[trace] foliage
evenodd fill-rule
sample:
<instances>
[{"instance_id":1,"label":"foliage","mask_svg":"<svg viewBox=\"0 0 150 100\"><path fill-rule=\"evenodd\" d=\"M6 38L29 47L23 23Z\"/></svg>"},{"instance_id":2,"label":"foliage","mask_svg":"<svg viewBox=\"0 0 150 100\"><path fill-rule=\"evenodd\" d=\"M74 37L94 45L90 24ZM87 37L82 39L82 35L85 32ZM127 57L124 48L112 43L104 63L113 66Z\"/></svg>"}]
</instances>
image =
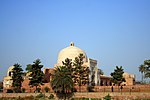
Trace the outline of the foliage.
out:
<instances>
[{"instance_id":1,"label":"foliage","mask_svg":"<svg viewBox=\"0 0 150 100\"><path fill-rule=\"evenodd\" d=\"M54 95L53 94L49 94L51 95L47 98L50 99L54 99Z\"/></svg>"},{"instance_id":2,"label":"foliage","mask_svg":"<svg viewBox=\"0 0 150 100\"><path fill-rule=\"evenodd\" d=\"M105 100L111 100L111 96L109 94L105 96L104 99Z\"/></svg>"},{"instance_id":3,"label":"foliage","mask_svg":"<svg viewBox=\"0 0 150 100\"><path fill-rule=\"evenodd\" d=\"M12 73L12 78L13 84L12 82L12 87L14 87L14 90L16 93L21 92L21 88L23 80L23 77L22 77L24 73L23 74L23 69L22 69L20 64L14 64L14 68L12 70L13 75Z\"/></svg>"},{"instance_id":4,"label":"foliage","mask_svg":"<svg viewBox=\"0 0 150 100\"><path fill-rule=\"evenodd\" d=\"M139 72L141 72L142 76L142 81L143 83L143 78L150 78L150 60L145 60L143 65L142 63L139 67Z\"/></svg>"},{"instance_id":5,"label":"foliage","mask_svg":"<svg viewBox=\"0 0 150 100\"><path fill-rule=\"evenodd\" d=\"M116 68L117 69L113 70L115 71L110 74L112 76L112 80L111 80L113 83L118 85L119 87L121 83L126 81L125 80L123 77L123 74L124 72L121 65L120 67L116 66Z\"/></svg>"},{"instance_id":6,"label":"foliage","mask_svg":"<svg viewBox=\"0 0 150 100\"><path fill-rule=\"evenodd\" d=\"M145 74L145 78L150 78L150 60L146 60L145 59L144 64L146 68Z\"/></svg>"},{"instance_id":7,"label":"foliage","mask_svg":"<svg viewBox=\"0 0 150 100\"><path fill-rule=\"evenodd\" d=\"M36 98L44 98L45 96L45 95L41 93L37 95Z\"/></svg>"},{"instance_id":8,"label":"foliage","mask_svg":"<svg viewBox=\"0 0 150 100\"><path fill-rule=\"evenodd\" d=\"M70 74L70 72L68 68L64 66L60 66L56 67L56 68L53 75L52 76L51 84L52 88L56 94L58 98L62 98L66 99L67 96L68 98L73 95L73 91L72 90L73 86L73 82L72 78Z\"/></svg>"},{"instance_id":9,"label":"foliage","mask_svg":"<svg viewBox=\"0 0 150 100\"><path fill-rule=\"evenodd\" d=\"M29 80L30 80L29 84L32 88L33 87L35 86L36 88L36 90L39 85L43 85L44 74L42 70L41 70L43 66L44 65L40 65L41 62L40 59L38 59L34 61L33 64L28 64L26 70L29 72L27 73L31 73L29 76Z\"/></svg>"},{"instance_id":10,"label":"foliage","mask_svg":"<svg viewBox=\"0 0 150 100\"><path fill-rule=\"evenodd\" d=\"M79 91L81 92L81 86L89 83L89 77L88 79L89 72L89 68L84 66L83 65L84 61L82 60L85 58L83 54L81 54L77 57L76 57L73 64L74 68L74 74L73 72L74 76L74 80L73 78L75 85L76 83L79 87Z\"/></svg>"},{"instance_id":11,"label":"foliage","mask_svg":"<svg viewBox=\"0 0 150 100\"><path fill-rule=\"evenodd\" d=\"M143 64L139 66L139 72L141 72L142 76L142 84L143 82L144 77L146 70L146 68L144 64Z\"/></svg>"},{"instance_id":12,"label":"foliage","mask_svg":"<svg viewBox=\"0 0 150 100\"><path fill-rule=\"evenodd\" d=\"M3 92L3 86L0 86L0 92Z\"/></svg>"},{"instance_id":13,"label":"foliage","mask_svg":"<svg viewBox=\"0 0 150 100\"><path fill-rule=\"evenodd\" d=\"M39 93L41 90L41 88L36 88L35 92Z\"/></svg>"},{"instance_id":14,"label":"foliage","mask_svg":"<svg viewBox=\"0 0 150 100\"><path fill-rule=\"evenodd\" d=\"M11 89L7 89L7 92L5 93L13 93L13 90Z\"/></svg>"},{"instance_id":15,"label":"foliage","mask_svg":"<svg viewBox=\"0 0 150 100\"><path fill-rule=\"evenodd\" d=\"M49 92L50 88L49 89L46 85L46 87L44 87L45 92Z\"/></svg>"},{"instance_id":16,"label":"foliage","mask_svg":"<svg viewBox=\"0 0 150 100\"><path fill-rule=\"evenodd\" d=\"M22 93L25 93L25 90L27 89L23 88L22 89Z\"/></svg>"}]
</instances>

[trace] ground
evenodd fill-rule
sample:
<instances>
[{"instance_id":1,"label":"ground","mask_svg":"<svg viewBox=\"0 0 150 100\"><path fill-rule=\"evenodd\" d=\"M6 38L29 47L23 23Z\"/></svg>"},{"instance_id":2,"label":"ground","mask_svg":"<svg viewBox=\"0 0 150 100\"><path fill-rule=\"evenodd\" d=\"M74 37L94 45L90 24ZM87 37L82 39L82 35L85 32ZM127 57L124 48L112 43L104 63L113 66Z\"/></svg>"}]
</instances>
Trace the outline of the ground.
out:
<instances>
[{"instance_id":1,"label":"ground","mask_svg":"<svg viewBox=\"0 0 150 100\"><path fill-rule=\"evenodd\" d=\"M109 94L113 100L133 100L137 99L135 100L140 100L145 99L150 100L150 92L130 92L132 93L128 92L123 92L121 95L121 92L85 92L81 93L77 92L79 93L75 93L73 97L74 98L102 98ZM0 93L0 98L5 97L17 97L17 99L20 95L21 99L23 97L28 97L32 95L33 96L35 96L39 94L40 93ZM46 97L47 96L48 97L51 93L44 93Z\"/></svg>"}]
</instances>

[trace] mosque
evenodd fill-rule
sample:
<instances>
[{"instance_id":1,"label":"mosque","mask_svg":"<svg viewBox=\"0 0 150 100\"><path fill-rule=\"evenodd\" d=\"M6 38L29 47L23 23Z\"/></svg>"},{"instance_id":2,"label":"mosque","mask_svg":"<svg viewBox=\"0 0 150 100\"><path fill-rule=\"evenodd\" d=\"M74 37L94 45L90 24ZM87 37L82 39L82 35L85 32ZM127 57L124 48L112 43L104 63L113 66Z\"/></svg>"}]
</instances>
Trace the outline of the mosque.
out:
<instances>
[{"instance_id":1,"label":"mosque","mask_svg":"<svg viewBox=\"0 0 150 100\"><path fill-rule=\"evenodd\" d=\"M43 70L45 76L44 79L44 85L42 87L44 88L46 86L51 88L49 83L50 83L52 73L53 75L54 69L55 67L64 65L62 64L62 60L63 61L67 58L72 59L73 62L76 56L77 58L79 54L83 54L84 55L84 59L83 62L84 60L83 66L85 67L89 67L90 71L89 76L89 81L94 83L95 86L111 86L112 84L110 79L112 78L110 76L102 75L100 73L100 69L99 69L97 64L97 60L93 59L87 57L86 52L81 49L75 46L73 42L72 43L71 41L70 46L69 46L63 49L59 52L57 62L54 66L54 68L48 68L44 68L44 72ZM10 89L12 85L12 72L13 66L9 67L9 68L7 72L7 77L6 75L3 79L3 86L4 90ZM126 82L123 83L123 85L134 85L135 83L135 75L131 74L129 74L125 72L124 75L123 75L126 81ZM24 80L22 84L22 87L28 89L30 88L28 84L29 83L29 79L27 74L25 77L24 75ZM28 92L32 92L30 91L32 90L28 91Z\"/></svg>"}]
</instances>

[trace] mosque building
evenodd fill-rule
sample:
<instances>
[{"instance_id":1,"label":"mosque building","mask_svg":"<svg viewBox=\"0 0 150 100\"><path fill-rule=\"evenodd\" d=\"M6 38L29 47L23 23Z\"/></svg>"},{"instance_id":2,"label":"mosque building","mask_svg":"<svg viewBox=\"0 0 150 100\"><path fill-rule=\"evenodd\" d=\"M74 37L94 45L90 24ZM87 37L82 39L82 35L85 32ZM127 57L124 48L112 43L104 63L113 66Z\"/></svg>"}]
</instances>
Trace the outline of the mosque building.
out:
<instances>
[{"instance_id":1,"label":"mosque building","mask_svg":"<svg viewBox=\"0 0 150 100\"><path fill-rule=\"evenodd\" d=\"M93 59L87 57L86 52L81 49L75 46L73 42L72 43L71 41L70 46L69 46L63 49L59 52L57 62L54 66L54 68L48 68L44 68L44 72L43 70L45 76L44 79L44 85L41 87L43 87L47 86L51 88L50 85L51 75L53 74L54 70L55 67L59 66L63 66L62 61L65 61L66 58L72 59L73 62L76 56L77 57L80 55L78 54L83 54L84 56L83 62L84 61L83 65L84 67L88 67L90 69L89 78L89 82L93 82L95 85L96 86L111 86L112 84L110 79L112 78L110 76L102 75L101 76L100 71L97 64L97 60ZM7 74L8 75L3 78L3 88L6 90L11 88L12 84L12 72L13 66L12 66L10 67L9 68ZM123 83L123 85L134 85L135 83L135 75L130 74L126 73L123 74L125 75L123 75L126 81L126 82ZM26 75L25 77L24 75L24 80L22 84L22 87L28 89L30 88L28 84L29 82L28 75ZM30 92L32 91L27 91Z\"/></svg>"}]
</instances>

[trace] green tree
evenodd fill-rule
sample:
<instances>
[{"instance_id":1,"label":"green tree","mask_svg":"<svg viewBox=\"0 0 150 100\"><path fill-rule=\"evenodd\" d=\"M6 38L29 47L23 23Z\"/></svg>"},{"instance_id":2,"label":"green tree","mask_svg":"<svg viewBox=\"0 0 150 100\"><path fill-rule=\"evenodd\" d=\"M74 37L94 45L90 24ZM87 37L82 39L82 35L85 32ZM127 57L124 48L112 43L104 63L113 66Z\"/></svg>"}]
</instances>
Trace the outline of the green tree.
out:
<instances>
[{"instance_id":1,"label":"green tree","mask_svg":"<svg viewBox=\"0 0 150 100\"><path fill-rule=\"evenodd\" d=\"M56 69L54 71L54 75L53 73L51 83L52 88L56 94L58 98L62 98L66 100L67 96L68 98L71 97L73 95L73 91L72 90L73 86L73 82L72 78L70 74L70 70L65 66L60 66L56 67Z\"/></svg>"},{"instance_id":2,"label":"green tree","mask_svg":"<svg viewBox=\"0 0 150 100\"><path fill-rule=\"evenodd\" d=\"M12 82L12 87L14 87L14 91L18 93L19 92L21 92L21 88L23 80L23 77L22 77L24 73L23 74L23 69L22 69L20 64L15 64L13 65L14 67L12 70L13 75L12 73L12 78L13 84Z\"/></svg>"},{"instance_id":3,"label":"green tree","mask_svg":"<svg viewBox=\"0 0 150 100\"><path fill-rule=\"evenodd\" d=\"M124 71L123 70L122 66L118 67L117 65L115 70L114 68L114 73L113 71L110 75L112 76L112 82L117 85L118 85L118 88L122 82L125 82L125 80L123 76Z\"/></svg>"},{"instance_id":4,"label":"green tree","mask_svg":"<svg viewBox=\"0 0 150 100\"><path fill-rule=\"evenodd\" d=\"M142 84L143 82L144 77L146 70L146 68L144 64L143 64L139 66L139 72L141 72L142 76Z\"/></svg>"},{"instance_id":5,"label":"green tree","mask_svg":"<svg viewBox=\"0 0 150 100\"><path fill-rule=\"evenodd\" d=\"M144 63L146 69L145 74L145 78L150 78L150 60L145 60Z\"/></svg>"},{"instance_id":6,"label":"green tree","mask_svg":"<svg viewBox=\"0 0 150 100\"><path fill-rule=\"evenodd\" d=\"M79 90L81 93L81 86L89 83L89 77L88 79L89 75L89 69L90 68L83 66L84 61L82 60L85 58L83 54L79 54L79 56L75 58L73 65L74 65L74 80L73 78L74 82L75 83L79 86Z\"/></svg>"},{"instance_id":7,"label":"green tree","mask_svg":"<svg viewBox=\"0 0 150 100\"><path fill-rule=\"evenodd\" d=\"M41 85L43 85L44 74L42 70L41 70L43 66L44 65L39 64L41 63L40 59L38 59L34 61L33 64L28 64L26 69L28 72L29 74L30 72L29 79L30 80L29 84L32 88L33 87L35 86L37 91L37 87Z\"/></svg>"}]
</instances>

